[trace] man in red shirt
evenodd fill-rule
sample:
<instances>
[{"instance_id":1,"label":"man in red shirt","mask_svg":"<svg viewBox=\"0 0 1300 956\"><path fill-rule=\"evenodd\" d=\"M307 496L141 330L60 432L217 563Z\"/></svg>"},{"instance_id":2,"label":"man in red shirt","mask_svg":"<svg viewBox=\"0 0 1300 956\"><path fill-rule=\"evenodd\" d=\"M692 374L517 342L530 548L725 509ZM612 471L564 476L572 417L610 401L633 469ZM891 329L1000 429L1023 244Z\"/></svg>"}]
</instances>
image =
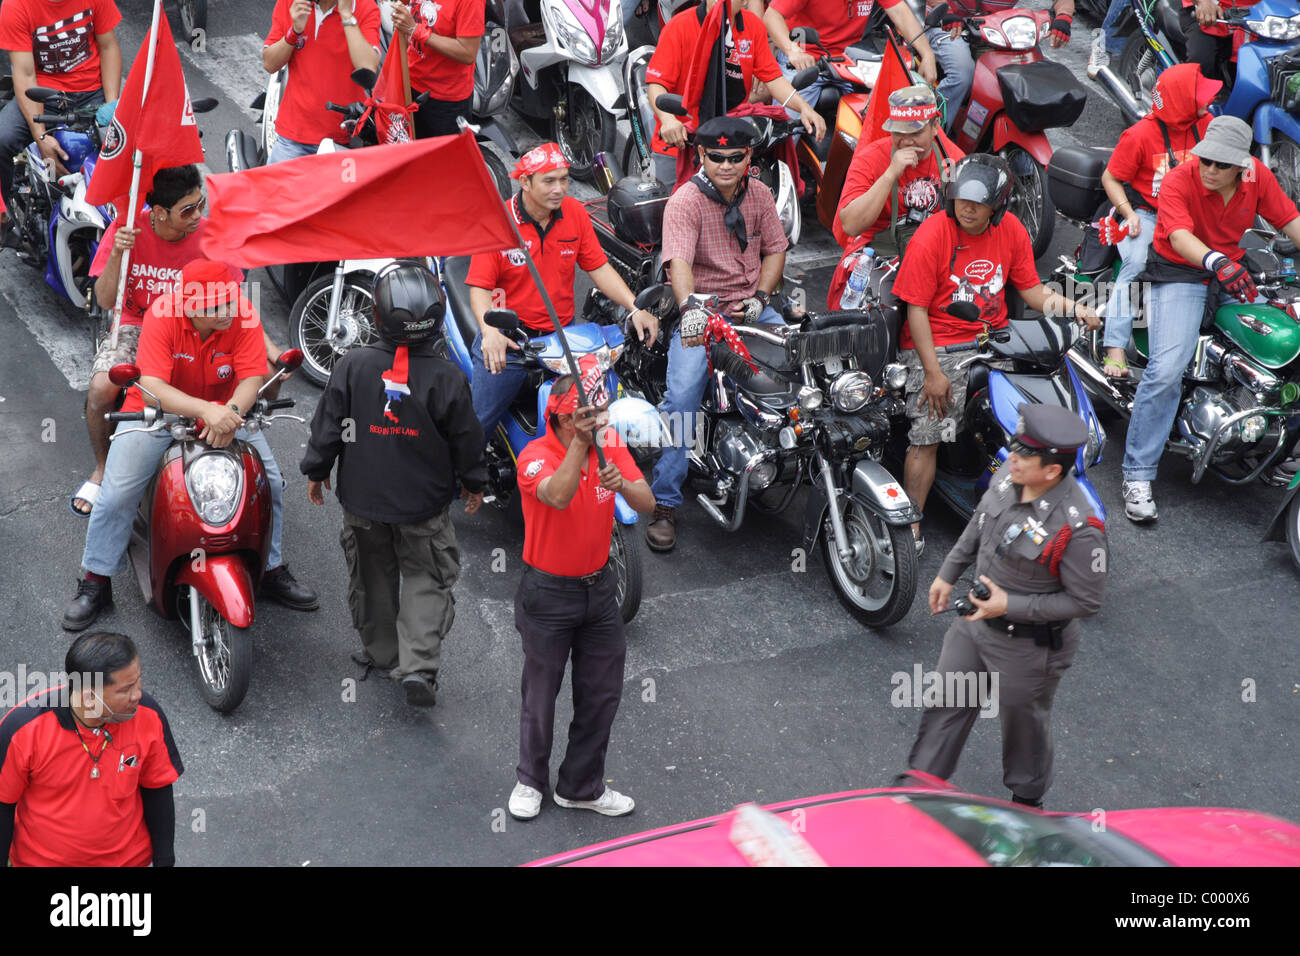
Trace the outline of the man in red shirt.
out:
<instances>
[{"instance_id":1,"label":"man in red shirt","mask_svg":"<svg viewBox=\"0 0 1300 956\"><path fill-rule=\"evenodd\" d=\"M1163 178L1154 240L1142 278L1149 280L1149 359L1137 391L1127 434L1122 486L1127 517L1136 522L1154 521L1158 515L1151 488L1181 398L1183 374L1194 353L1208 294L1207 280L1214 278L1220 307L1235 301L1259 301L1259 295L1242 261L1241 238L1259 216L1300 244L1300 211L1282 190L1268 167L1250 154L1253 137L1251 127L1237 117L1221 116L1212 119L1202 140L1190 150L1193 158L1179 165Z\"/></svg>"},{"instance_id":2,"label":"man in red shirt","mask_svg":"<svg viewBox=\"0 0 1300 956\"><path fill-rule=\"evenodd\" d=\"M646 71L648 98L657 118L652 144L656 178L670 185L676 183L677 149L686 145L687 122L693 129L701 120L696 110L686 121L659 109L656 99L664 93L682 94L691 69L704 20L719 0L707 0L674 16L664 28ZM729 112L748 102L757 102L756 81L762 81L773 99L802 117L805 129L819 140L825 135L825 122L795 91L772 54L763 21L739 0L730 0L730 18L726 21L724 37L726 68L725 88L726 108Z\"/></svg>"},{"instance_id":3,"label":"man in red shirt","mask_svg":"<svg viewBox=\"0 0 1300 956\"><path fill-rule=\"evenodd\" d=\"M658 337L657 318L635 306L635 297L608 261L600 246L584 205L568 196L569 170L556 143L545 143L521 156L511 176L520 181L520 191L505 203L540 274L562 324L567 325L574 317L574 280L578 266L588 272L597 289L614 302L632 312L633 325L646 343ZM473 403L488 442L527 376L517 357L508 354L520 347L485 322L485 314L493 307L514 310L531 335L549 335L555 330L520 249L474 254L465 283L470 287L470 304L481 330L471 347Z\"/></svg>"},{"instance_id":4,"label":"man in red shirt","mask_svg":"<svg viewBox=\"0 0 1300 956\"><path fill-rule=\"evenodd\" d=\"M143 689L139 655L132 639L122 634L96 633L77 637L65 656L66 684L31 696L0 718L0 853L15 866L173 867L175 819L172 786L184 769L163 710Z\"/></svg>"},{"instance_id":5,"label":"man in red shirt","mask_svg":"<svg viewBox=\"0 0 1300 956\"><path fill-rule=\"evenodd\" d=\"M395 1L392 15L395 28L409 45L409 65L412 96L428 93L429 97L414 116L416 138L458 134L457 117L469 117L473 98L475 62L485 27L485 0L413 0L412 7Z\"/></svg>"},{"instance_id":6,"label":"man in red shirt","mask_svg":"<svg viewBox=\"0 0 1300 956\"><path fill-rule=\"evenodd\" d=\"M343 105L363 100L366 92L350 79L355 69L378 71L380 14L373 0L277 0L269 32L263 45L263 64L268 74L288 65L288 80L275 117L276 139L267 163L316 154L320 141L329 137L342 146L349 142L340 127L340 114L326 109L327 102Z\"/></svg>"},{"instance_id":7,"label":"man in red shirt","mask_svg":"<svg viewBox=\"0 0 1300 956\"><path fill-rule=\"evenodd\" d=\"M24 93L34 86L68 92L70 108L116 102L121 88L122 59L114 29L122 18L113 0L85 0L81 4L52 0L6 0L0 8L0 47L8 51L12 70L14 97L0 112L0 186L5 204L9 204L13 186L13 158L34 139L47 165L52 163L60 176L68 174L61 161L69 158L53 137L45 137L45 127L34 118L47 110L42 104L28 98Z\"/></svg>"},{"instance_id":8,"label":"man in red shirt","mask_svg":"<svg viewBox=\"0 0 1300 956\"><path fill-rule=\"evenodd\" d=\"M283 481L264 433L242 432L243 412L252 408L268 365L260 320L222 264L199 258L182 269L182 281L151 304L136 353L141 385L157 398L163 410L206 423L198 438L219 449L239 438L253 446L261 456L272 501L271 543L260 592L296 610L311 610L317 606L316 594L296 582L281 561ZM124 421L110 447L100 497L90 517L82 563L85 573L61 623L66 630L79 631L89 626L112 601L111 576L123 566L137 506L172 438L168 430L126 432L138 424ZM145 406L139 389L131 388L121 410L138 412Z\"/></svg>"},{"instance_id":9,"label":"man in red shirt","mask_svg":"<svg viewBox=\"0 0 1300 956\"><path fill-rule=\"evenodd\" d=\"M623 685L626 644L614 573L607 566L617 493L642 515L654 507L653 494L625 446L606 429L608 399L600 376L589 377L597 384L586 397L589 404L579 409L575 380L567 374L557 379L547 403L548 430L519 453L518 479L525 527L524 570L515 600L515 622L523 643L524 667L521 683L520 759L508 809L518 820L537 816L549 781L555 705L568 660L572 656L573 713L565 757L559 769L553 799L561 807L590 809L612 817L632 812L634 800L605 786L605 756ZM607 463L600 469L594 445L599 441Z\"/></svg>"},{"instance_id":10,"label":"man in red shirt","mask_svg":"<svg viewBox=\"0 0 1300 956\"><path fill-rule=\"evenodd\" d=\"M984 329L1006 327L1009 318L1004 290L1009 282L1028 306L1049 315L1071 314L1094 329L1101 323L1094 311L1048 289L1038 280L1028 233L1016 217L1008 212L1012 182L1006 163L997 156L977 153L966 157L955 168L946 192L944 216L931 216L915 233L894 283L893 296L907 304L908 322L900 336L901 356L910 371L905 388L907 413L911 423L903 486L918 508L923 510L935 476L939 441L955 441L965 408L967 371L957 367L978 346L977 337ZM949 314L950 306L967 302L979 308L979 321L967 321ZM919 524L913 526L918 555L925 547Z\"/></svg>"}]
</instances>

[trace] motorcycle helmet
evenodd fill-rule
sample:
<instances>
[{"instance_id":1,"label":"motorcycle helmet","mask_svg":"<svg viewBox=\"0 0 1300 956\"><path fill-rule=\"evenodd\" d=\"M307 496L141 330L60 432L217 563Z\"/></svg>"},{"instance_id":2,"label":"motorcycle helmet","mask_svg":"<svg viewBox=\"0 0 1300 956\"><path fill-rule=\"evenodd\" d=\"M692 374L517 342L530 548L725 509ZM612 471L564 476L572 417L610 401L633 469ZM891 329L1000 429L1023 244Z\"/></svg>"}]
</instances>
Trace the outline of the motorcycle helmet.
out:
<instances>
[{"instance_id":1,"label":"motorcycle helmet","mask_svg":"<svg viewBox=\"0 0 1300 956\"><path fill-rule=\"evenodd\" d=\"M982 153L973 153L958 162L954 168L946 188L945 199L945 211L950 218L956 219L955 202L959 198L991 206L994 211L989 224L997 226L1009 207L1012 189L1012 178L1006 162L999 156Z\"/></svg>"},{"instance_id":2,"label":"motorcycle helmet","mask_svg":"<svg viewBox=\"0 0 1300 956\"><path fill-rule=\"evenodd\" d=\"M670 192L669 187L657 180L645 180L638 176L630 176L619 180L611 189L607 198L607 210L610 224L617 236L625 242L643 245L652 245L661 242L664 211Z\"/></svg>"},{"instance_id":3,"label":"motorcycle helmet","mask_svg":"<svg viewBox=\"0 0 1300 956\"><path fill-rule=\"evenodd\" d=\"M397 344L405 344L426 341L438 334L445 309L445 303L439 283L422 261L399 260L386 266L377 274L373 289L375 324L377 333L387 341Z\"/></svg>"}]
</instances>

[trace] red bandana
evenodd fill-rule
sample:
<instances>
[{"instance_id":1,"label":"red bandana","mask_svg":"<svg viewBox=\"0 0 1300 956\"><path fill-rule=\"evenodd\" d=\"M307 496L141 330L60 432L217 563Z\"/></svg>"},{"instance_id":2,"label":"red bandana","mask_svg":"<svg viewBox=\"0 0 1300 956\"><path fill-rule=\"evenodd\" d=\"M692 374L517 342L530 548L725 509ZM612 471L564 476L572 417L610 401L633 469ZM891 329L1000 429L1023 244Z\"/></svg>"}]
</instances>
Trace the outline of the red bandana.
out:
<instances>
[{"instance_id":1,"label":"red bandana","mask_svg":"<svg viewBox=\"0 0 1300 956\"><path fill-rule=\"evenodd\" d=\"M715 342L725 342L729 348L744 360L754 372L758 372L758 367L754 362L749 351L729 321L720 314L715 313L710 315L705 332L705 341L704 346L708 359L709 373L713 371L710 346Z\"/></svg>"},{"instance_id":2,"label":"red bandana","mask_svg":"<svg viewBox=\"0 0 1300 956\"><path fill-rule=\"evenodd\" d=\"M520 158L511 174L512 178L518 179L524 176L569 168L557 144L552 142L540 145L530 150Z\"/></svg>"}]
</instances>

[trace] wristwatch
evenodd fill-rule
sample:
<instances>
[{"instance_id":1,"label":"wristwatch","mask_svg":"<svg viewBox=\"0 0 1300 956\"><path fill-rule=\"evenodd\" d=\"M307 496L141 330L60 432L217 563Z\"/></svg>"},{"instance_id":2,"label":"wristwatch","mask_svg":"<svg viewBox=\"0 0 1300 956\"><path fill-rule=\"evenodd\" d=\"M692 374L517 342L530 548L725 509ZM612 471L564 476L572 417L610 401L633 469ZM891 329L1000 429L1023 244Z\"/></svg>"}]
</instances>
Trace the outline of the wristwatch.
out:
<instances>
[{"instance_id":1,"label":"wristwatch","mask_svg":"<svg viewBox=\"0 0 1300 956\"><path fill-rule=\"evenodd\" d=\"M235 412L235 414L242 417L242 413L240 409L236 403L232 402L227 403L229 408Z\"/></svg>"},{"instance_id":2,"label":"wristwatch","mask_svg":"<svg viewBox=\"0 0 1300 956\"><path fill-rule=\"evenodd\" d=\"M356 27L358 24L358 19L354 16L349 17L349 18L341 20L341 23L344 28L349 27Z\"/></svg>"}]
</instances>

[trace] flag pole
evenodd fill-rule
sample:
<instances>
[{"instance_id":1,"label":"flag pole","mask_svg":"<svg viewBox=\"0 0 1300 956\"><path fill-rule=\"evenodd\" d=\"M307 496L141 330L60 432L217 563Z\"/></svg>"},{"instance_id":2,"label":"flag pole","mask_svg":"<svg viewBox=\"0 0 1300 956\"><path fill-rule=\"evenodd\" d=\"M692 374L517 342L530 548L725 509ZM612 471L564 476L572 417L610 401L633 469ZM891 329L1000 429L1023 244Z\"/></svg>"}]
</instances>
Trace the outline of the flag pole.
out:
<instances>
[{"instance_id":1,"label":"flag pole","mask_svg":"<svg viewBox=\"0 0 1300 956\"><path fill-rule=\"evenodd\" d=\"M399 59L403 88L404 100L403 105L410 107L412 100L407 42L399 42ZM408 121L413 127L413 121L408 116ZM414 139L414 132L412 128L412 139Z\"/></svg>"},{"instance_id":2,"label":"flag pole","mask_svg":"<svg viewBox=\"0 0 1300 956\"><path fill-rule=\"evenodd\" d=\"M123 254L120 269L110 337L110 348L114 350L117 346L125 294L127 284L131 249L126 249ZM143 107L152 75L158 34L158 26L162 0L155 0L150 30L150 43L146 63L146 69L141 101ZM132 179L129 195L126 229L134 229L143 156L139 149L134 149L133 154L133 166Z\"/></svg>"}]
</instances>

